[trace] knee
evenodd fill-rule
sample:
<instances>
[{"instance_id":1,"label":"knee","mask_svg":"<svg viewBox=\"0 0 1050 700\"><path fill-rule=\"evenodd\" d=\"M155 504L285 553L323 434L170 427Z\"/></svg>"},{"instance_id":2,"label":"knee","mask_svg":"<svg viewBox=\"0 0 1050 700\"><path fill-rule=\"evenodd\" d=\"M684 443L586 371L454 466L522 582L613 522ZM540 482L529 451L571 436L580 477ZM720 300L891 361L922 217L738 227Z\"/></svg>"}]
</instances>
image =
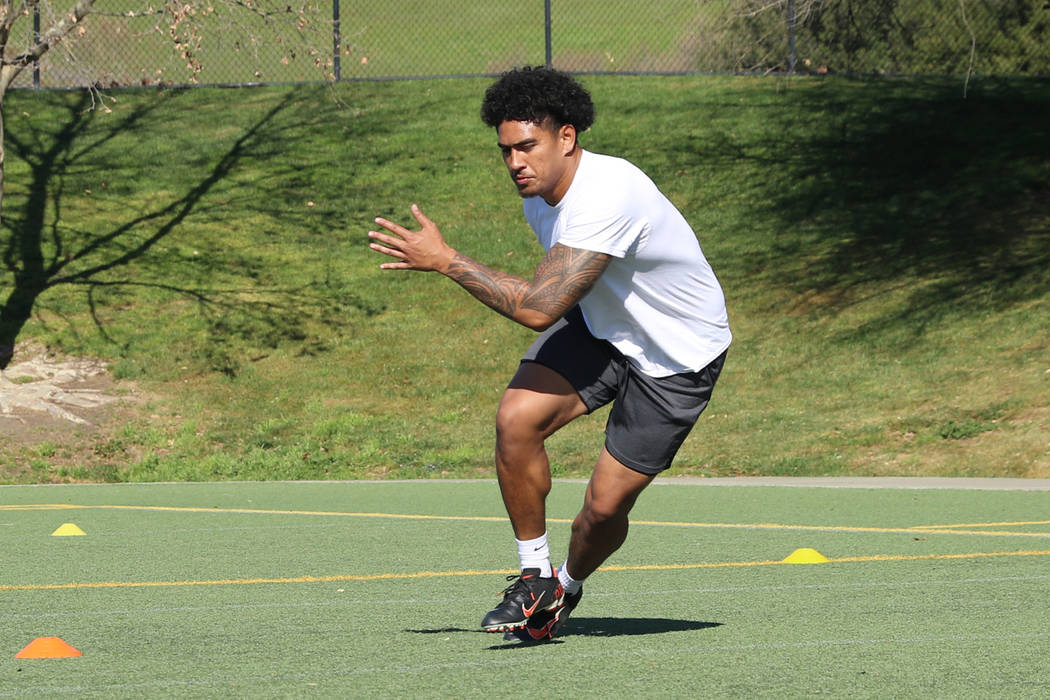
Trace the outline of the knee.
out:
<instances>
[{"instance_id":1,"label":"knee","mask_svg":"<svg viewBox=\"0 0 1050 700\"><path fill-rule=\"evenodd\" d=\"M501 402L496 415L496 431L497 449L501 452L525 445L533 445L543 442L544 437L535 420L531 409L525 401L515 398L505 396Z\"/></svg>"},{"instance_id":2,"label":"knee","mask_svg":"<svg viewBox=\"0 0 1050 700\"><path fill-rule=\"evenodd\" d=\"M626 519L630 510L630 505L614 499L593 497L586 499L579 515L588 525L601 525L614 522L620 522Z\"/></svg>"},{"instance_id":3,"label":"knee","mask_svg":"<svg viewBox=\"0 0 1050 700\"><path fill-rule=\"evenodd\" d=\"M586 522L591 525L616 524L625 525L629 516L638 495L638 490L619 488L606 484L600 479L593 477L588 486L580 516Z\"/></svg>"}]
</instances>

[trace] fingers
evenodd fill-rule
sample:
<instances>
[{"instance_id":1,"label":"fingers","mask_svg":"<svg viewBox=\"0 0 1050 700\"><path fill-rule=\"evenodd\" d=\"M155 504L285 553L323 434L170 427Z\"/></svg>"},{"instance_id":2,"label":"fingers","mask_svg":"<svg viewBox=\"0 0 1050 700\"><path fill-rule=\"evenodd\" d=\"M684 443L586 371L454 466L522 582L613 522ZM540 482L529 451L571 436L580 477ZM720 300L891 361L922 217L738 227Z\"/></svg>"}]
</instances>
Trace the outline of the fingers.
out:
<instances>
[{"instance_id":1,"label":"fingers","mask_svg":"<svg viewBox=\"0 0 1050 700\"><path fill-rule=\"evenodd\" d=\"M433 226L433 222L427 217L423 213L417 204L412 204L411 209L412 213L420 225L425 228L429 226Z\"/></svg>"},{"instance_id":2,"label":"fingers","mask_svg":"<svg viewBox=\"0 0 1050 700\"><path fill-rule=\"evenodd\" d=\"M378 252L397 258L404 259L405 255L401 250L381 245L377 243L371 243L370 248Z\"/></svg>"},{"instance_id":3,"label":"fingers","mask_svg":"<svg viewBox=\"0 0 1050 700\"><path fill-rule=\"evenodd\" d=\"M413 233L400 225L380 217L375 217L374 222L383 228L403 238ZM423 213L417 204L411 204L411 212L419 224L424 228L434 226L433 222L427 217Z\"/></svg>"},{"instance_id":4,"label":"fingers","mask_svg":"<svg viewBox=\"0 0 1050 700\"><path fill-rule=\"evenodd\" d=\"M408 233L408 230L395 223L380 217L374 219L375 223L391 232L403 237Z\"/></svg>"},{"instance_id":5,"label":"fingers","mask_svg":"<svg viewBox=\"0 0 1050 700\"><path fill-rule=\"evenodd\" d=\"M396 248L392 248L372 242L369 247L373 250L398 259L398 262L387 262L380 265L380 269L412 269L413 267L407 260L407 255L402 251ZM375 238L392 238L371 231L369 235Z\"/></svg>"},{"instance_id":6,"label":"fingers","mask_svg":"<svg viewBox=\"0 0 1050 700\"><path fill-rule=\"evenodd\" d=\"M433 240L436 235L440 240L440 234L431 220L423 214L418 205L412 204L411 209L413 215L423 229L415 232L382 217L377 217L373 220L382 230L368 231L368 237L373 240L368 244L371 249L396 259L396 262L388 262L379 266L383 269L417 269L422 270L435 269L430 259L433 255Z\"/></svg>"},{"instance_id":7,"label":"fingers","mask_svg":"<svg viewBox=\"0 0 1050 700\"><path fill-rule=\"evenodd\" d=\"M389 246L399 247L404 242L404 238L392 236L381 232L373 231L369 231L368 236L372 239L383 243Z\"/></svg>"}]
</instances>

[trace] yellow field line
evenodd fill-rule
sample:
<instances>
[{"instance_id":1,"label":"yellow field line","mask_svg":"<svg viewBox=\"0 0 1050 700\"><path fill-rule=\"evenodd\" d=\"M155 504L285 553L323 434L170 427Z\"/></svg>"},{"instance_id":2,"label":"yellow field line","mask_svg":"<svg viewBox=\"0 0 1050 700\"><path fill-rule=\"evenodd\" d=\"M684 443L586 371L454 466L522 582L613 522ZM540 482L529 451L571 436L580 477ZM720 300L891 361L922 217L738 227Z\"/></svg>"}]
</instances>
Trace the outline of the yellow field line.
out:
<instances>
[{"instance_id":1,"label":"yellow field line","mask_svg":"<svg viewBox=\"0 0 1050 700\"><path fill-rule=\"evenodd\" d=\"M64 504L27 504L25 505L0 505L0 511L43 510L54 510L77 509L83 506Z\"/></svg>"},{"instance_id":2,"label":"yellow field line","mask_svg":"<svg viewBox=\"0 0 1050 700\"><path fill-rule=\"evenodd\" d=\"M972 530L948 529L936 529L913 528L903 531L912 534L952 534L997 537L1019 537L1050 538L1050 532L1030 532L1008 531Z\"/></svg>"},{"instance_id":3,"label":"yellow field line","mask_svg":"<svg viewBox=\"0 0 1050 700\"><path fill-rule=\"evenodd\" d=\"M916 555L875 555L852 557L830 558L825 563L895 562L902 561L972 559L995 557L1050 556L1050 550L1022 550L1011 552L990 552ZM764 561L653 565L611 566L600 567L602 571L642 571L748 567L782 565L791 566L799 565L779 560Z\"/></svg>"},{"instance_id":4,"label":"yellow field line","mask_svg":"<svg viewBox=\"0 0 1050 700\"><path fill-rule=\"evenodd\" d=\"M423 520L448 520L506 522L506 517L484 516L445 516L373 512L317 511L261 509L195 507L124 505L81 505L59 504L42 504L38 505L0 506L0 510L98 509L105 510L128 510L170 512L233 514L298 515L337 517L414 519Z\"/></svg>"},{"instance_id":5,"label":"yellow field line","mask_svg":"<svg viewBox=\"0 0 1050 700\"><path fill-rule=\"evenodd\" d=\"M395 518L400 519L506 522L506 517L486 516L446 516L373 512L320 511L201 507L153 506L129 505L83 505L61 504L40 504L38 505L0 506L0 510L62 510L83 509L120 510L230 514L300 515L337 517L372 518Z\"/></svg>"},{"instance_id":6,"label":"yellow field line","mask_svg":"<svg viewBox=\"0 0 1050 700\"><path fill-rule=\"evenodd\" d=\"M105 582L78 582L55 584L0 585L0 592L62 590L140 588L163 587L222 586L268 584L323 583L361 582L489 575L513 575L515 570L496 570L426 571L407 573L388 573L360 575L305 576L270 578L247 578L208 580ZM835 558L829 559L827 563L896 562L926 560L948 560L1008 557L1050 556L1050 550L913 555L877 555ZM689 564L621 565L601 567L601 571L616 572L639 571L662 571L775 566L800 566L780 560L693 563Z\"/></svg>"},{"instance_id":7,"label":"yellow field line","mask_svg":"<svg viewBox=\"0 0 1050 700\"><path fill-rule=\"evenodd\" d=\"M845 532L891 534L949 534L995 536L1050 538L1050 533L1042 532L1025 532L970 530L960 530L949 527L942 528L933 526L897 528L886 528L855 526L833 526L793 525L770 523L695 523L687 522L632 520L631 525L652 525L672 527L714 528L721 529L758 529L792 531Z\"/></svg>"},{"instance_id":8,"label":"yellow field line","mask_svg":"<svg viewBox=\"0 0 1050 700\"><path fill-rule=\"evenodd\" d=\"M209 586L266 584L345 582L366 582L371 581L483 575L508 575L515 573L509 570L469 571L438 572L426 571L400 574L394 573L358 575L306 576L270 578L250 578L206 580L115 582L97 582L53 584L0 585L0 591L86 589Z\"/></svg>"},{"instance_id":9,"label":"yellow field line","mask_svg":"<svg viewBox=\"0 0 1050 700\"><path fill-rule=\"evenodd\" d=\"M1050 525L1050 520L1044 520L1040 521L1023 521L1003 522L973 523L915 526L915 529L944 529L967 528L980 528L1035 525Z\"/></svg>"},{"instance_id":10,"label":"yellow field line","mask_svg":"<svg viewBox=\"0 0 1050 700\"><path fill-rule=\"evenodd\" d=\"M1050 521L1038 521L915 526L902 528L886 528L857 526L809 525L793 525L773 523L714 523L644 520L634 520L631 525L694 528L863 533L898 534L941 534L1007 537L1050 538L1050 532L991 531L959 528L974 528L1050 524ZM85 509L232 514L294 515L333 517L368 518L385 518L411 520L430 520L480 522L506 522L506 516L468 516L365 512L325 511L168 506L120 505L36 504L32 505L13 505L0 506L0 510L62 510ZM569 519L548 518L550 523L569 523Z\"/></svg>"},{"instance_id":11,"label":"yellow field line","mask_svg":"<svg viewBox=\"0 0 1050 700\"><path fill-rule=\"evenodd\" d=\"M1050 550L1023 550L1012 552L966 553L927 555L875 555L829 559L832 562L878 562L901 561L971 559L997 557L1049 556Z\"/></svg>"}]
</instances>

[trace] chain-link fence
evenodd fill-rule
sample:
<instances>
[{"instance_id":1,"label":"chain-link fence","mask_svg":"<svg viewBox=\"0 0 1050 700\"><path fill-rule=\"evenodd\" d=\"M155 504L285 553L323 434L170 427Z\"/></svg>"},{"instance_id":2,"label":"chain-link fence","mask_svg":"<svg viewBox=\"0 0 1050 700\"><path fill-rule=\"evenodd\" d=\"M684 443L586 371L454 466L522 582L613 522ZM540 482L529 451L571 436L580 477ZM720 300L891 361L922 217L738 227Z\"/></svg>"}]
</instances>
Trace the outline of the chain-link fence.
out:
<instances>
[{"instance_id":1,"label":"chain-link fence","mask_svg":"<svg viewBox=\"0 0 1050 700\"><path fill-rule=\"evenodd\" d=\"M796 72L903 75L1050 76L1050 0L652 0L647 3L607 0L495 0L470 4L455 0L326 0L293 8L275 0L173 0L141 10L139 0L96 0L96 9L75 31L19 76L16 86L243 84L491 75L522 64L545 64L578 73L749 73ZM37 27L26 29L26 46L61 13L51 13L43 0Z\"/></svg>"}]
</instances>

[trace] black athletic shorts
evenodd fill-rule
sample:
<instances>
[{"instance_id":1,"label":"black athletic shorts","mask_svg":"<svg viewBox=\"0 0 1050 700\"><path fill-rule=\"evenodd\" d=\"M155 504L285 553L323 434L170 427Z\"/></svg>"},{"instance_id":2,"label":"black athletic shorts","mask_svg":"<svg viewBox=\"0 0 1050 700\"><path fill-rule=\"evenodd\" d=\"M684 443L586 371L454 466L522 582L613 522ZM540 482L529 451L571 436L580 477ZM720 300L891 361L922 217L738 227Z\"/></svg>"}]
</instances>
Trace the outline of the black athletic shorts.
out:
<instances>
[{"instance_id":1,"label":"black athletic shorts","mask_svg":"<svg viewBox=\"0 0 1050 700\"><path fill-rule=\"evenodd\" d=\"M523 356L522 362L535 362L556 371L574 386L590 413L615 400L606 425L606 448L612 456L633 470L647 474L656 474L669 468L675 455L708 403L726 357L725 352L701 371L656 378L645 375L607 341L597 339L589 332L579 307L575 307L540 336Z\"/></svg>"}]
</instances>

